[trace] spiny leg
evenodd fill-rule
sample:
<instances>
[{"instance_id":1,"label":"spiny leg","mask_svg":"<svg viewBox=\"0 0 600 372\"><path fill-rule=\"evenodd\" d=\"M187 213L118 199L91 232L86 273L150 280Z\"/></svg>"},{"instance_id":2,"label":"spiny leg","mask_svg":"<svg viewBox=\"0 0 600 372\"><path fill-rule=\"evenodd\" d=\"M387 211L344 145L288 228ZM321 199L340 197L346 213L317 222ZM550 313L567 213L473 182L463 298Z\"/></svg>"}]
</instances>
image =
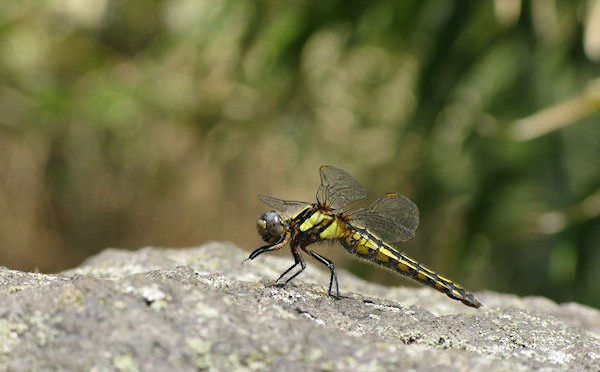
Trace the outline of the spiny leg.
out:
<instances>
[{"instance_id":1,"label":"spiny leg","mask_svg":"<svg viewBox=\"0 0 600 372\"><path fill-rule=\"evenodd\" d=\"M275 250L280 249L279 244L274 244L276 245L268 245L258 248L252 252L251 253L248 258L241 262L243 263L249 260L252 260L263 253Z\"/></svg>"},{"instance_id":2,"label":"spiny leg","mask_svg":"<svg viewBox=\"0 0 600 372\"><path fill-rule=\"evenodd\" d=\"M290 239L290 235L288 232L280 242L273 245L266 245L259 248L258 248L251 253L248 258L241 262L243 263L248 260L252 260L258 256L266 252L267 252L280 249L288 243Z\"/></svg>"},{"instance_id":3,"label":"spiny leg","mask_svg":"<svg viewBox=\"0 0 600 372\"><path fill-rule=\"evenodd\" d=\"M305 263L297 249L296 245L292 244L291 246L291 250L294 257L295 263L282 273L275 282L271 285L283 287L290 281L302 272L306 267ZM288 232L280 242L276 244L263 246L253 251L247 259L242 262L243 263L248 260L252 260L261 254L267 252L280 249L287 244L291 240L291 236ZM282 284L276 283L281 279L298 265L300 263L301 268L293 275Z\"/></svg>"},{"instance_id":4,"label":"spiny leg","mask_svg":"<svg viewBox=\"0 0 600 372\"><path fill-rule=\"evenodd\" d=\"M329 269L331 273L328 294L332 297L338 299L342 298L339 292L339 286L337 276L334 265L332 261L326 258L311 250L306 249L306 247L302 247L303 250L308 253L314 258L321 263L325 265ZM334 295L332 291L334 281L335 283L336 294Z\"/></svg>"},{"instance_id":5,"label":"spiny leg","mask_svg":"<svg viewBox=\"0 0 600 372\"><path fill-rule=\"evenodd\" d=\"M286 280L284 283L280 284L282 287L286 285L293 279L306 269L306 265L300 253L297 249L296 246L292 245L291 249L295 262L292 266L285 270L275 282L276 284L280 280L287 274L294 269L297 265L301 266L299 270Z\"/></svg>"}]
</instances>

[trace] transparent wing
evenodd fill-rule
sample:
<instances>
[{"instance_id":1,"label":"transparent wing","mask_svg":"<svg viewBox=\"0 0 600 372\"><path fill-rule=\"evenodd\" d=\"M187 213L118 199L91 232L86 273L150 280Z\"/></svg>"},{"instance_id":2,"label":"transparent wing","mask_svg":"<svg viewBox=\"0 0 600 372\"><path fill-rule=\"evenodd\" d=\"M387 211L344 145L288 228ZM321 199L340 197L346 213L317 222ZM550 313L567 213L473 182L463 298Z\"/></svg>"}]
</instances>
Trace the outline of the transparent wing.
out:
<instances>
[{"instance_id":1,"label":"transparent wing","mask_svg":"<svg viewBox=\"0 0 600 372\"><path fill-rule=\"evenodd\" d=\"M320 169L321 184L317 192L317 199L320 206L328 206L334 209L339 209L355 201L365 198L367 193L363 186L358 183L350 174L338 168L324 164Z\"/></svg>"},{"instance_id":2,"label":"transparent wing","mask_svg":"<svg viewBox=\"0 0 600 372\"><path fill-rule=\"evenodd\" d=\"M312 203L297 201L284 200L266 196L259 195L258 197L262 202L278 211L283 213L287 216L292 216Z\"/></svg>"},{"instance_id":3,"label":"transparent wing","mask_svg":"<svg viewBox=\"0 0 600 372\"><path fill-rule=\"evenodd\" d=\"M380 197L367 207L356 210L350 214L351 219L377 235L385 241L391 243L401 241L407 241L413 238L419 222L418 208L411 200L404 196L396 193L388 193Z\"/></svg>"}]
</instances>

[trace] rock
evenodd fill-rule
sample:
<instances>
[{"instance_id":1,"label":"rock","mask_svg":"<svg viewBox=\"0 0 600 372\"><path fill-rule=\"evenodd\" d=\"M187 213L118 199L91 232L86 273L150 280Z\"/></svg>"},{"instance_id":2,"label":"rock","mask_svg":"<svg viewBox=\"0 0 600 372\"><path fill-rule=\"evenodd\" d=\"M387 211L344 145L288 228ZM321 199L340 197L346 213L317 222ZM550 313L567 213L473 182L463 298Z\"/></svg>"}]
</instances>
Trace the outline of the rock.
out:
<instances>
[{"instance_id":1,"label":"rock","mask_svg":"<svg viewBox=\"0 0 600 372\"><path fill-rule=\"evenodd\" d=\"M286 288L266 286L291 264L291 259L266 254L240 265L249 253L226 243L211 243L197 248L175 249L145 248L135 252L109 249L88 260L78 268L58 274L27 273L0 268L0 370L17 371L59 370L64 371L273 370L334 370L373 371L406 369L498 370L600 370L600 311L577 304L556 304L544 298L526 298L489 292L476 293L485 306L475 310L428 288L388 288L365 282L339 269L340 287L346 298L336 300L326 295L329 276L311 266Z\"/></svg>"}]
</instances>

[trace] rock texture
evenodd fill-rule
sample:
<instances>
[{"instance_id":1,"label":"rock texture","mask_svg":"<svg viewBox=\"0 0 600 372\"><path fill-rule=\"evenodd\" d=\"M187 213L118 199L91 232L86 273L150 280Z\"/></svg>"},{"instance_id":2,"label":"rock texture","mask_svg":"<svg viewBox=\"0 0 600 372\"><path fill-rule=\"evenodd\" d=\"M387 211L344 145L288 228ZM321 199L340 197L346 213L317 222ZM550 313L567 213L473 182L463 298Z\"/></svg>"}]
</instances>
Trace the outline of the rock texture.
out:
<instances>
[{"instance_id":1,"label":"rock texture","mask_svg":"<svg viewBox=\"0 0 600 372\"><path fill-rule=\"evenodd\" d=\"M364 282L340 270L339 277L342 292L349 297L336 301L325 294L329 276L311 266L287 288L265 286L291 264L291 258L283 259L267 254L241 265L248 253L226 243L212 243L196 248L176 250L172 249L146 248L135 252L108 249L73 270L54 275L27 273L0 268L0 371L131 371L262 370L389 371L402 369L475 371L480 370L600 370L600 311L576 304L556 304L544 298L525 298L488 292L476 293L485 306L480 309L472 309L427 288L387 288Z\"/></svg>"}]
</instances>

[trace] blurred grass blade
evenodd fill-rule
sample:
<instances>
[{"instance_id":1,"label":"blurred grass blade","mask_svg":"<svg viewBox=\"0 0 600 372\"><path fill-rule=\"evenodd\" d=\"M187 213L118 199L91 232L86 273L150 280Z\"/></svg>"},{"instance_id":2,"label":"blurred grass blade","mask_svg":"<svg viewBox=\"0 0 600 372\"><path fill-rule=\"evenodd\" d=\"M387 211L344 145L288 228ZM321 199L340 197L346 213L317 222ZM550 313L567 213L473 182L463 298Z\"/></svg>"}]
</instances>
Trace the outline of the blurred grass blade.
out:
<instances>
[{"instance_id":1,"label":"blurred grass blade","mask_svg":"<svg viewBox=\"0 0 600 372\"><path fill-rule=\"evenodd\" d=\"M567 126L575 123L599 111L600 111L600 78L590 82L582 94L576 97L542 110L532 115L516 121L509 131L510 137L518 141L524 141L531 140Z\"/></svg>"}]
</instances>

